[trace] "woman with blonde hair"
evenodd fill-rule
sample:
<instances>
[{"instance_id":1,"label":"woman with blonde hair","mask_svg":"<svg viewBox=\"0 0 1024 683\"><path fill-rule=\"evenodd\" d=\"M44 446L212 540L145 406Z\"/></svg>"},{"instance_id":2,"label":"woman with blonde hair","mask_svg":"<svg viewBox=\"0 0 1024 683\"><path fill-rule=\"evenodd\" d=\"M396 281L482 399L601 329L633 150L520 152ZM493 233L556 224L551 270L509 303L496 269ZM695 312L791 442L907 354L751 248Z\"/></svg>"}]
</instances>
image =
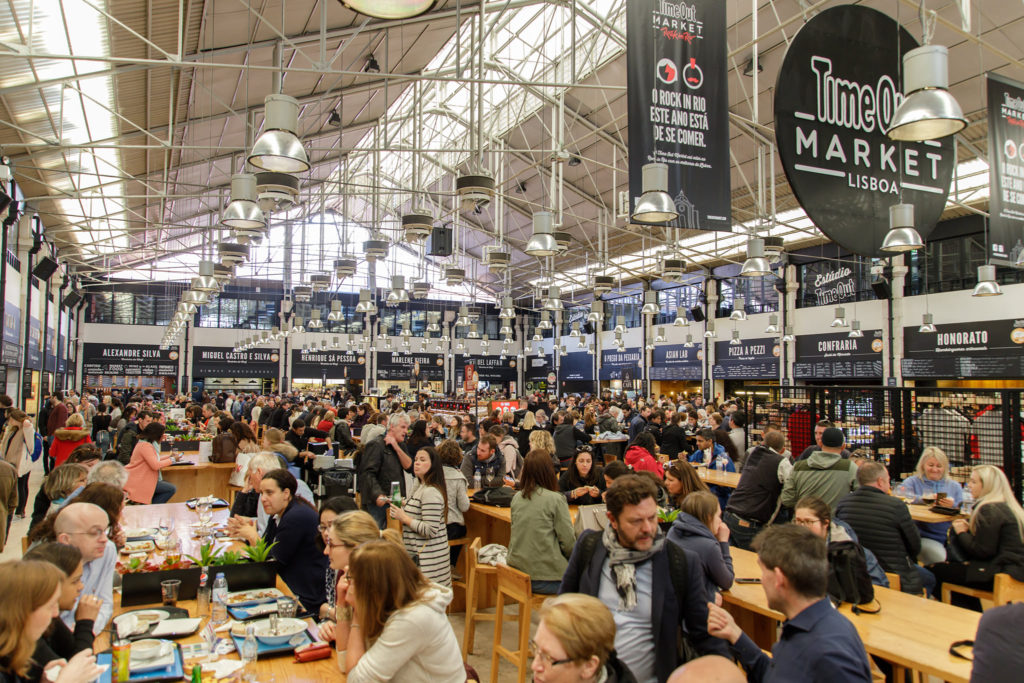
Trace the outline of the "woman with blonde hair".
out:
<instances>
[{"instance_id":1,"label":"woman with blonde hair","mask_svg":"<svg viewBox=\"0 0 1024 683\"><path fill-rule=\"evenodd\" d=\"M577 593L567 593L545 600L539 611L540 619L531 647L533 680L539 683L555 682L566 683L635 683L635 678L626 666L618 659L614 650L616 627L612 614L599 598Z\"/></svg>"},{"instance_id":2,"label":"woman with blonde hair","mask_svg":"<svg viewBox=\"0 0 1024 683\"><path fill-rule=\"evenodd\" d=\"M343 599L350 609L340 611L335 633L339 646L339 663L349 683L375 683L379 681L429 681L433 683L465 683L466 675L459 646L445 611L452 598L452 590L428 582L404 549L387 540L371 540L356 547L351 553L345 574L338 586L339 604Z\"/></svg>"},{"instance_id":3,"label":"woman with blonde hair","mask_svg":"<svg viewBox=\"0 0 1024 683\"><path fill-rule=\"evenodd\" d=\"M949 539L950 561L929 565L937 580L935 594L940 594L941 584L947 582L988 590L992 589L995 573L1006 573L1018 581L1024 581L1024 510L1017 501L1004 473L993 465L981 465L973 468L968 487L976 502L969 521L959 518L953 520ZM980 604L977 599L954 593L954 601L972 609L980 609Z\"/></svg>"},{"instance_id":4,"label":"woman with blonde hair","mask_svg":"<svg viewBox=\"0 0 1024 683\"><path fill-rule=\"evenodd\" d=\"M923 451L918 461L915 474L902 482L907 496L913 496L916 500L929 499L944 507L959 508L962 502L963 490L960 484L949 478L949 464L947 456L939 447L927 447ZM917 522L921 538L921 550L917 559L923 564L943 562L946 558L945 543L952 523L947 521L931 523ZM937 494L942 494L941 500Z\"/></svg>"},{"instance_id":5,"label":"woman with blonde hair","mask_svg":"<svg viewBox=\"0 0 1024 683\"><path fill-rule=\"evenodd\" d=\"M298 450L292 445L285 440L285 432L277 428L270 428L265 431L262 447L264 451L270 452L276 454L281 462L281 467L288 469L297 479L301 478L301 470L294 462L298 455Z\"/></svg>"},{"instance_id":6,"label":"woman with blonde hair","mask_svg":"<svg viewBox=\"0 0 1024 683\"><path fill-rule=\"evenodd\" d=\"M530 438L532 433L540 429L536 421L536 417L533 411L527 411L524 415L518 429L516 436L520 453L527 453L531 449Z\"/></svg>"},{"instance_id":7,"label":"woman with blonde hair","mask_svg":"<svg viewBox=\"0 0 1024 683\"><path fill-rule=\"evenodd\" d=\"M59 568L45 561L11 561L0 564L0 584L9 592L0 606L0 683L23 683L27 681L37 644L59 613L59 604L64 574ZM90 649L86 649L73 656L62 668L59 675L51 679L56 683L77 683L96 679L103 672L97 665Z\"/></svg>"},{"instance_id":8,"label":"woman with blonde hair","mask_svg":"<svg viewBox=\"0 0 1024 683\"><path fill-rule=\"evenodd\" d=\"M535 429L530 433L529 440L530 449L526 452L537 451L545 451L552 460L555 465L555 446L552 433L544 429Z\"/></svg>"}]
</instances>

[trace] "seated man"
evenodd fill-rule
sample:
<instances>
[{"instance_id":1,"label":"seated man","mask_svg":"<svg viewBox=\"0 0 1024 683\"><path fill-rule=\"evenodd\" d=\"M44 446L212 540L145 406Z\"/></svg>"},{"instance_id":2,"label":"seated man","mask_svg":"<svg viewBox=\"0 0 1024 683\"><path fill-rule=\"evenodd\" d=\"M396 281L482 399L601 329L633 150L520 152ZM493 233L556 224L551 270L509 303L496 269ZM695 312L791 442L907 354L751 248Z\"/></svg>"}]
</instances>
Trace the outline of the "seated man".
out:
<instances>
[{"instance_id":1,"label":"seated man","mask_svg":"<svg viewBox=\"0 0 1024 683\"><path fill-rule=\"evenodd\" d=\"M81 553L83 565L81 595L91 595L100 599L101 605L93 626L93 631L96 635L103 631L112 615L113 607L113 581L117 558L116 546L109 538L109 518L105 510L97 505L81 502L71 502L60 509L55 518L53 528L54 536L51 540L76 547ZM60 616L69 629L75 629L75 608L61 612Z\"/></svg>"},{"instance_id":2,"label":"seated man","mask_svg":"<svg viewBox=\"0 0 1024 683\"><path fill-rule=\"evenodd\" d=\"M751 682L758 683L870 682L872 678L866 651L853 624L833 607L827 596L828 574L828 559L825 541L807 529L795 525L785 524L769 527L757 535L753 544L758 554L758 564L761 569L761 583L769 607L785 615L778 640L772 648L772 657L767 656L737 625L728 611L709 602L708 633L731 642Z\"/></svg>"},{"instance_id":3,"label":"seated man","mask_svg":"<svg viewBox=\"0 0 1024 683\"><path fill-rule=\"evenodd\" d=\"M486 487L501 486L505 472L505 465L504 458L493 435L486 434L478 440L476 448L465 453L460 469L472 488L475 474L479 469L481 476L481 486Z\"/></svg>"},{"instance_id":4,"label":"seated man","mask_svg":"<svg viewBox=\"0 0 1024 683\"><path fill-rule=\"evenodd\" d=\"M806 459L798 461L786 481L780 498L782 507L792 508L800 499L809 496L816 496L824 500L834 512L839 501L848 493L857 487L857 464L843 456L845 437L840 429L831 426L823 432L821 449L816 451Z\"/></svg>"},{"instance_id":5,"label":"seated man","mask_svg":"<svg viewBox=\"0 0 1024 683\"><path fill-rule=\"evenodd\" d=\"M921 537L907 506L903 501L890 495L890 484L888 471L883 464L875 461L867 461L859 467L857 474L859 488L845 496L836 508L836 517L846 523L853 529L860 544L874 554L885 571L900 574L902 591L913 594L920 594L923 588L930 594L935 584L935 577L931 572L915 563L921 548Z\"/></svg>"},{"instance_id":6,"label":"seated man","mask_svg":"<svg viewBox=\"0 0 1024 683\"><path fill-rule=\"evenodd\" d=\"M740 668L730 659L717 655L707 655L694 659L677 669L669 678L668 683L743 683L747 680Z\"/></svg>"},{"instance_id":7,"label":"seated man","mask_svg":"<svg viewBox=\"0 0 1024 683\"><path fill-rule=\"evenodd\" d=\"M257 531L261 537L268 523L268 516L259 500L260 496L259 485L266 473L281 468L280 461L276 454L268 452L262 452L253 456L248 463L246 483L242 491L237 493L231 509L232 516L228 521L228 530L233 534L241 524L252 524L254 517ZM306 500L316 507L314 496L306 483L297 479L297 496Z\"/></svg>"}]
</instances>

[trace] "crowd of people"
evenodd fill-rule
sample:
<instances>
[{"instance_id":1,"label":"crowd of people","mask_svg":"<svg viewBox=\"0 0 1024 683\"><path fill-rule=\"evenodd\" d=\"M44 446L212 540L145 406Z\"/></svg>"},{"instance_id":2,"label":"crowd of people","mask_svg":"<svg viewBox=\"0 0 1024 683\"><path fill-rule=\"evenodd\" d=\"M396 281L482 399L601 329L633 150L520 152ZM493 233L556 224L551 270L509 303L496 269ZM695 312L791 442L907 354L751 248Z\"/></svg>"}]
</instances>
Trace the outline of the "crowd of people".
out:
<instances>
[{"instance_id":1,"label":"crowd of people","mask_svg":"<svg viewBox=\"0 0 1024 683\"><path fill-rule=\"evenodd\" d=\"M746 415L739 401L709 407L699 396L687 401L530 397L524 410L436 416L427 402L382 403L380 411L339 392L321 396L183 395L172 404L186 413L173 428L212 435L212 460L236 463L232 482L241 488L234 499L227 531L249 545L268 545L281 577L305 610L321 618L321 636L336 643L339 667L351 681L466 681L467 670L447 614L460 548L448 542L465 536L470 489L507 490L512 529L505 562L529 576L534 594L548 595L531 647L533 680L619 682L871 680L871 665L855 629L828 601L836 572L861 572L863 581L884 587L896 575L902 591L933 597L945 582L990 589L998 571L1024 581L1024 513L998 467L976 466L968 483L974 510L948 523L915 524L901 498L892 497L885 465L846 450L842 431L823 419L814 427L814 443L793 457L781 426L768 424L756 444L746 433ZM56 681L90 680L96 667L90 644L113 617L113 583L124 505L166 503L176 491L159 473L174 462L165 439L168 410L147 396L67 396L56 393L34 421L0 395L6 425L0 443L0 501L9 518L26 515L32 457L42 458L46 477L34 500L28 550L21 561L0 564L0 580L17 592L18 600L0 607L0 680L35 681L56 661L64 665ZM767 604L787 617L771 657L766 656L719 605L735 579L732 548L756 551ZM941 448L923 450L915 475L903 483L904 496L935 496L937 504L958 507L964 495ZM315 457L324 453L354 458L359 495L315 499ZM603 505L607 520L579 533L568 506ZM736 488L710 486L696 473L701 467L740 473ZM608 460L591 440L610 441L624 441L623 457Z\"/></svg>"}]
</instances>

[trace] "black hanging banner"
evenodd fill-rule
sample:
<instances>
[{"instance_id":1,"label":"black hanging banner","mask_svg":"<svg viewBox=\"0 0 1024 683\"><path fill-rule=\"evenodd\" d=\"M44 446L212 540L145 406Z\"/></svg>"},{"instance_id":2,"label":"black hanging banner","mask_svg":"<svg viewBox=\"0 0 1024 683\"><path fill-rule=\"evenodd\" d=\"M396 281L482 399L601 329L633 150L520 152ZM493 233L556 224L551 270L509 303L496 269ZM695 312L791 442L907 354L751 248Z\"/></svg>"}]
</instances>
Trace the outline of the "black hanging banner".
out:
<instances>
[{"instance_id":1,"label":"black hanging banner","mask_svg":"<svg viewBox=\"0 0 1024 683\"><path fill-rule=\"evenodd\" d=\"M842 262L824 261L804 265L803 270L804 303L815 306L820 306L840 304L855 300L857 292L857 276L850 266Z\"/></svg>"},{"instance_id":2,"label":"black hanging banner","mask_svg":"<svg viewBox=\"0 0 1024 683\"><path fill-rule=\"evenodd\" d=\"M703 359L703 344L695 344L689 347L682 344L674 345L655 345L652 354L652 365L650 371L650 379L658 381L669 380L698 380L702 379Z\"/></svg>"},{"instance_id":3,"label":"black hanging banner","mask_svg":"<svg viewBox=\"0 0 1024 683\"><path fill-rule=\"evenodd\" d=\"M715 341L715 363L712 368L713 379L723 380L736 379L777 379L779 375L779 361L780 349L777 338L759 338L757 339L741 339L739 344L733 344L728 341Z\"/></svg>"},{"instance_id":4,"label":"black hanging banner","mask_svg":"<svg viewBox=\"0 0 1024 683\"><path fill-rule=\"evenodd\" d=\"M614 349L602 351L602 361L599 379L604 381L613 380L622 380L628 382L641 378L642 351L640 347L626 348L621 352Z\"/></svg>"},{"instance_id":5,"label":"black hanging banner","mask_svg":"<svg viewBox=\"0 0 1024 683\"><path fill-rule=\"evenodd\" d=\"M560 358L559 373L562 382L571 381L594 381L594 356L586 352L570 352Z\"/></svg>"},{"instance_id":6,"label":"black hanging banner","mask_svg":"<svg viewBox=\"0 0 1024 683\"><path fill-rule=\"evenodd\" d=\"M337 380L352 379L365 380L366 371L364 355L353 352L328 350L303 352L299 349L292 349L292 376L296 378Z\"/></svg>"},{"instance_id":7,"label":"black hanging banner","mask_svg":"<svg viewBox=\"0 0 1024 683\"><path fill-rule=\"evenodd\" d=\"M506 384L517 381L517 372L518 360L514 355L503 358L499 356L467 355L460 354L456 356L455 369L456 378L465 378L465 367L471 364L479 380L491 383Z\"/></svg>"},{"instance_id":8,"label":"black hanging banner","mask_svg":"<svg viewBox=\"0 0 1024 683\"><path fill-rule=\"evenodd\" d=\"M988 158L990 173L989 212L989 252L992 257L1016 261L1024 250L1024 133L1024 84L990 73L987 80L988 116Z\"/></svg>"},{"instance_id":9,"label":"black hanging banner","mask_svg":"<svg viewBox=\"0 0 1024 683\"><path fill-rule=\"evenodd\" d=\"M689 229L731 231L728 95L726 59L726 3L719 0L629 0L627 7L627 64L630 208L634 208L642 190L642 166L656 161L669 165L668 193L673 197L680 217L668 225Z\"/></svg>"},{"instance_id":10,"label":"black hanging banner","mask_svg":"<svg viewBox=\"0 0 1024 683\"><path fill-rule=\"evenodd\" d=\"M83 348L83 374L98 376L165 376L176 377L178 372L179 346L162 349L156 345L96 343L84 343Z\"/></svg>"},{"instance_id":11,"label":"black hanging banner","mask_svg":"<svg viewBox=\"0 0 1024 683\"><path fill-rule=\"evenodd\" d=\"M805 23L788 47L779 72L774 101L775 133L781 163L796 198L818 229L846 249L862 256L889 256L879 249L889 228L889 205L901 203L914 204L915 227L924 239L932 232L944 209L954 168L954 136L917 143L892 141L884 134L903 96L900 74L903 54L918 45L912 36L889 16L863 5L840 5L823 10Z\"/></svg>"},{"instance_id":12,"label":"black hanging banner","mask_svg":"<svg viewBox=\"0 0 1024 683\"><path fill-rule=\"evenodd\" d=\"M273 349L257 349L235 352L229 347L194 346L192 352L192 376L199 378L275 378L279 377L279 365L280 355L278 351Z\"/></svg>"},{"instance_id":13,"label":"black hanging banner","mask_svg":"<svg viewBox=\"0 0 1024 683\"><path fill-rule=\"evenodd\" d=\"M864 330L862 337L850 337L846 332L838 333L798 336L796 343L796 361L794 365L794 377L798 379L880 379L883 373L882 352L884 348L882 330Z\"/></svg>"},{"instance_id":14,"label":"black hanging banner","mask_svg":"<svg viewBox=\"0 0 1024 683\"><path fill-rule=\"evenodd\" d=\"M526 355L524 362L524 370L525 388L527 392L553 390L557 379L554 372L553 355L548 354L543 356Z\"/></svg>"},{"instance_id":15,"label":"black hanging banner","mask_svg":"<svg viewBox=\"0 0 1024 683\"><path fill-rule=\"evenodd\" d=\"M1024 319L999 320L936 325L937 333L921 333L917 327L904 327L904 358L901 364L902 376L916 378L967 378L1016 379L1024 377Z\"/></svg>"},{"instance_id":16,"label":"black hanging banner","mask_svg":"<svg viewBox=\"0 0 1024 683\"><path fill-rule=\"evenodd\" d=\"M439 354L430 354L424 353L408 354L396 352L377 352L377 379L388 381L404 381L418 384L427 381L444 381L444 357Z\"/></svg>"}]
</instances>

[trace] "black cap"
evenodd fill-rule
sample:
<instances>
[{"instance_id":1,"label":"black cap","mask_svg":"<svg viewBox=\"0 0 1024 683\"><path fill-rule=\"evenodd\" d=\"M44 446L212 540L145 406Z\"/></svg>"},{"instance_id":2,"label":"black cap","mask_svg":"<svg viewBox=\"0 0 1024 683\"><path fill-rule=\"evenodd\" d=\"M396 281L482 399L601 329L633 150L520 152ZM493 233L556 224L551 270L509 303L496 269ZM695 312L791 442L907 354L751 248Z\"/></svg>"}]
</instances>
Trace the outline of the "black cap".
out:
<instances>
[{"instance_id":1,"label":"black cap","mask_svg":"<svg viewBox=\"0 0 1024 683\"><path fill-rule=\"evenodd\" d=\"M831 427L824 430L821 438L821 442L824 447L839 448L843 447L845 444L845 438L841 430L835 427Z\"/></svg>"}]
</instances>

